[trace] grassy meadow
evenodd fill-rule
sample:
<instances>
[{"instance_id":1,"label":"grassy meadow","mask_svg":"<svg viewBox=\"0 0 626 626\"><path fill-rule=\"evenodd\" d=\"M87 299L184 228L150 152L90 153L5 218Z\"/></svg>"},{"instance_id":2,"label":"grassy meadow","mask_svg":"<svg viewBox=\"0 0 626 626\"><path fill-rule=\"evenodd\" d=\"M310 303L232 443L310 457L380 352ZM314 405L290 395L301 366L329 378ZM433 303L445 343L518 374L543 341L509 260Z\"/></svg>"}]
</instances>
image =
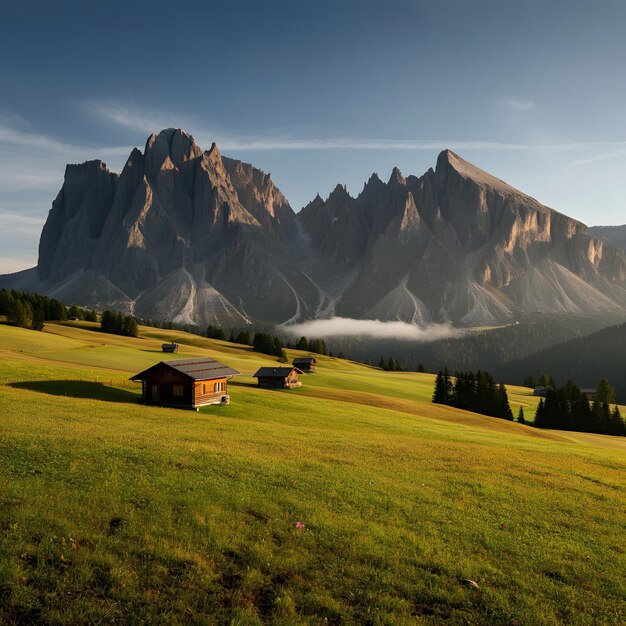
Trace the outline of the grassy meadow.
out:
<instances>
[{"instance_id":1,"label":"grassy meadow","mask_svg":"<svg viewBox=\"0 0 626 626\"><path fill-rule=\"evenodd\" d=\"M82 323L46 326L44 334L0 324L0 623L381 624L617 624L626 622L626 497L626 440L606 436L544 431L430 403L434 377L428 374L384 372L344 360L320 357L317 374L301 376L303 387L289 391L260 390L254 386L253 371L276 362L246 347L172 331L142 327L139 339L105 335ZM243 372L230 385L231 404L193 412L138 405L139 386L127 378L159 360L210 355ZM537 401L526 388L508 387L514 415L521 404L531 418ZM159 344L172 339L182 344L179 355L162 355Z\"/></svg>"}]
</instances>

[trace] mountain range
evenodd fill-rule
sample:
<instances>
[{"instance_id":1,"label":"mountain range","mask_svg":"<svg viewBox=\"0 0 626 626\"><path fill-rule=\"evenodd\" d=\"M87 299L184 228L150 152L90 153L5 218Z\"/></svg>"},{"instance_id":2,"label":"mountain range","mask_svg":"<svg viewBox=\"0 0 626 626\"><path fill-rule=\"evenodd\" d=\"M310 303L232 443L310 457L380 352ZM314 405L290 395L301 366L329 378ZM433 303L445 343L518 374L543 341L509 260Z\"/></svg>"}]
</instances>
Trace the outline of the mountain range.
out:
<instances>
[{"instance_id":1,"label":"mountain range","mask_svg":"<svg viewBox=\"0 0 626 626\"><path fill-rule=\"evenodd\" d=\"M119 176L98 160L67 166L63 186L53 203L41 235L38 264L32 269L0 277L0 286L40 292L68 302L101 309L114 308L142 317L192 324L218 323L233 327L253 322L279 324L330 316L401 321L417 324L448 322L463 325L495 324L535 313L583 314L588 315L626 311L626 252L596 236L584 224L549 208L445 149L425 175L404 177L396 167L386 183L374 173L355 198L340 184L324 199L318 196L296 214L268 175L251 165L221 155L215 143L205 152L181 129L167 129L148 138L144 151L133 150Z\"/></svg>"},{"instance_id":2,"label":"mountain range","mask_svg":"<svg viewBox=\"0 0 626 626\"><path fill-rule=\"evenodd\" d=\"M589 228L589 233L593 236L602 239L611 245L620 248L626 252L626 223L625 225L613 226L593 226Z\"/></svg>"}]
</instances>

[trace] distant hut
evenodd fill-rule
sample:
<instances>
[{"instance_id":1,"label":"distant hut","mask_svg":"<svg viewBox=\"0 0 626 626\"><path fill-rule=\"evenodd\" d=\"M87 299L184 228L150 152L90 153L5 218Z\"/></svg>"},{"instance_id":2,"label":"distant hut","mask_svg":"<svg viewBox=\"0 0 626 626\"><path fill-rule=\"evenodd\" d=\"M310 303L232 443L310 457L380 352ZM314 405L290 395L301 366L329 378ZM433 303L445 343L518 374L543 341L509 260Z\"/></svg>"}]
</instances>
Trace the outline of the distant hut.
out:
<instances>
[{"instance_id":1,"label":"distant hut","mask_svg":"<svg viewBox=\"0 0 626 626\"><path fill-rule=\"evenodd\" d=\"M536 386L533 391L533 395L539 397L546 397L548 392L548 391L552 389L552 387L548 386Z\"/></svg>"},{"instance_id":2,"label":"distant hut","mask_svg":"<svg viewBox=\"0 0 626 626\"><path fill-rule=\"evenodd\" d=\"M597 390L594 388L583 388L585 389L581 389L581 393L587 400L591 402L595 401L596 393L597 395Z\"/></svg>"},{"instance_id":3,"label":"distant hut","mask_svg":"<svg viewBox=\"0 0 626 626\"><path fill-rule=\"evenodd\" d=\"M161 346L162 352L167 353L178 353L179 349L179 345L174 342L170 342L172 343L163 343Z\"/></svg>"},{"instance_id":4,"label":"distant hut","mask_svg":"<svg viewBox=\"0 0 626 626\"><path fill-rule=\"evenodd\" d=\"M303 373L299 368L286 366L274 368L270 367L262 367L255 373L254 377L258 379L258 387L280 389L290 389L296 387L300 387L302 383L298 379L299 374Z\"/></svg>"},{"instance_id":5,"label":"distant hut","mask_svg":"<svg viewBox=\"0 0 626 626\"><path fill-rule=\"evenodd\" d=\"M227 391L227 381L239 372L211 358L197 358L162 361L130 378L133 381L142 381L142 403L153 405L195 409L201 406L216 404L227 404L231 401Z\"/></svg>"},{"instance_id":6,"label":"distant hut","mask_svg":"<svg viewBox=\"0 0 626 626\"><path fill-rule=\"evenodd\" d=\"M295 367L299 369L304 373L316 373L316 366L317 360L313 357L298 357L293 359L292 364Z\"/></svg>"}]
</instances>

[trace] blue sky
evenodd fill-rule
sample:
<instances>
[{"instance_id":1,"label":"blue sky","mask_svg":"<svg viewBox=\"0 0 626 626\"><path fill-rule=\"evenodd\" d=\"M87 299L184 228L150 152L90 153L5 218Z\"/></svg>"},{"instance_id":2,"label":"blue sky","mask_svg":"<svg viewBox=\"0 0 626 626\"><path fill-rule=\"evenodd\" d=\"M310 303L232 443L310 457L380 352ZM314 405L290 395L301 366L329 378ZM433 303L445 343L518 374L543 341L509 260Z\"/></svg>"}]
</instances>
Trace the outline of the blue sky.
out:
<instances>
[{"instance_id":1,"label":"blue sky","mask_svg":"<svg viewBox=\"0 0 626 626\"><path fill-rule=\"evenodd\" d=\"M626 223L626 3L616 0L577 1L389 0L378 2L350 0L201 2L37 2L0 0L0 273L29 267L36 263L39 234L52 201L61 187L65 163L100 158L119 172L133 146L143 147L149 133L172 125L188 130L205 149L215 140L224 154L243 159L270 173L297 211L318 192L324 197L340 182L356 195L374 170L385 180L396 164L405 173L421 174L434 164L439 150L448 148L548 205L592 225Z\"/></svg>"}]
</instances>

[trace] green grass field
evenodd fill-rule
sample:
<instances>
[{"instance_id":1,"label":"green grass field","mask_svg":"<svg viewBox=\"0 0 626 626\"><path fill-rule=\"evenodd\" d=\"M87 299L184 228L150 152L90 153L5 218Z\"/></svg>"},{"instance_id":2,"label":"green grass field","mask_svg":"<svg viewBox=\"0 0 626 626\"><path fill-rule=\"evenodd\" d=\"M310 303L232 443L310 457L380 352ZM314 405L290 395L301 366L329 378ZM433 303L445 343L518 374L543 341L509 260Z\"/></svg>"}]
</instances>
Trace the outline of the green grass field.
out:
<instances>
[{"instance_id":1,"label":"green grass field","mask_svg":"<svg viewBox=\"0 0 626 626\"><path fill-rule=\"evenodd\" d=\"M626 445L623 438L539 430L430 403L434 377L428 374L388 373L343 360L321 357L318 374L302 377L303 387L290 391L258 390L251 377L257 367L276 362L245 347L171 331L142 327L140 339L104 335L83 324L47 325L44 334L0 325L0 623L383 624L617 624L625 622ZM243 372L230 386L231 404L194 412L137 405L138 387L127 377L164 358L159 345L170 338L182 344L178 357L209 355ZM508 387L514 413L521 404L530 418L537 403L526 388Z\"/></svg>"}]
</instances>

